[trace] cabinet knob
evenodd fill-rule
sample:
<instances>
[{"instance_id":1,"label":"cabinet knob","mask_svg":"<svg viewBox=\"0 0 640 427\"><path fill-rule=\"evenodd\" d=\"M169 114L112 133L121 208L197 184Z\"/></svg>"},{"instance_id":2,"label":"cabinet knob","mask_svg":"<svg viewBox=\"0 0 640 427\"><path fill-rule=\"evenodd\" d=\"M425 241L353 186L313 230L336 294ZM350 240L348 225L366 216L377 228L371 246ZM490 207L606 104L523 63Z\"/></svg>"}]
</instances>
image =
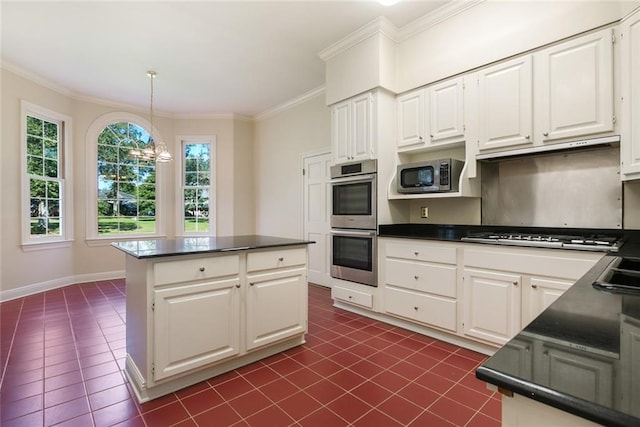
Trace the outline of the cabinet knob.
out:
<instances>
[{"instance_id":1,"label":"cabinet knob","mask_svg":"<svg viewBox=\"0 0 640 427\"><path fill-rule=\"evenodd\" d=\"M423 137L421 136L419 136L419 140L423 140Z\"/></svg>"},{"instance_id":2,"label":"cabinet knob","mask_svg":"<svg viewBox=\"0 0 640 427\"><path fill-rule=\"evenodd\" d=\"M256 284L254 282L250 282L249 284L250 286L254 286Z\"/></svg>"},{"instance_id":3,"label":"cabinet knob","mask_svg":"<svg viewBox=\"0 0 640 427\"><path fill-rule=\"evenodd\" d=\"M538 285L537 287L537 284L533 284L530 286L534 289L537 289Z\"/></svg>"},{"instance_id":4,"label":"cabinet knob","mask_svg":"<svg viewBox=\"0 0 640 427\"><path fill-rule=\"evenodd\" d=\"M414 255L417 256L419 255L419 252L415 251L417 252L414 252Z\"/></svg>"},{"instance_id":5,"label":"cabinet knob","mask_svg":"<svg viewBox=\"0 0 640 427\"><path fill-rule=\"evenodd\" d=\"M349 294L348 299L352 299L352 296L350 295Z\"/></svg>"},{"instance_id":6,"label":"cabinet knob","mask_svg":"<svg viewBox=\"0 0 640 427\"><path fill-rule=\"evenodd\" d=\"M548 132L543 132L543 136L547 137L549 134Z\"/></svg>"},{"instance_id":7,"label":"cabinet knob","mask_svg":"<svg viewBox=\"0 0 640 427\"><path fill-rule=\"evenodd\" d=\"M240 288L242 286L240 284L236 284L235 286L236 288Z\"/></svg>"},{"instance_id":8,"label":"cabinet knob","mask_svg":"<svg viewBox=\"0 0 640 427\"><path fill-rule=\"evenodd\" d=\"M278 260L279 262L283 262L284 260L284 258L283 257L279 257Z\"/></svg>"},{"instance_id":9,"label":"cabinet knob","mask_svg":"<svg viewBox=\"0 0 640 427\"><path fill-rule=\"evenodd\" d=\"M416 306L414 306L414 310L417 311L418 311L419 308Z\"/></svg>"},{"instance_id":10,"label":"cabinet knob","mask_svg":"<svg viewBox=\"0 0 640 427\"><path fill-rule=\"evenodd\" d=\"M526 135L525 138L526 139L530 139L530 135Z\"/></svg>"},{"instance_id":11,"label":"cabinet knob","mask_svg":"<svg viewBox=\"0 0 640 427\"><path fill-rule=\"evenodd\" d=\"M415 280L418 280L419 278L418 274L417 276L416 274L414 277Z\"/></svg>"},{"instance_id":12,"label":"cabinet knob","mask_svg":"<svg viewBox=\"0 0 640 427\"><path fill-rule=\"evenodd\" d=\"M205 267L200 267L199 270L200 272L204 272L205 271Z\"/></svg>"},{"instance_id":13,"label":"cabinet knob","mask_svg":"<svg viewBox=\"0 0 640 427\"><path fill-rule=\"evenodd\" d=\"M435 136L432 134L430 134L430 137L432 138Z\"/></svg>"},{"instance_id":14,"label":"cabinet knob","mask_svg":"<svg viewBox=\"0 0 640 427\"><path fill-rule=\"evenodd\" d=\"M514 286L518 286L518 281L514 281L513 284Z\"/></svg>"}]
</instances>

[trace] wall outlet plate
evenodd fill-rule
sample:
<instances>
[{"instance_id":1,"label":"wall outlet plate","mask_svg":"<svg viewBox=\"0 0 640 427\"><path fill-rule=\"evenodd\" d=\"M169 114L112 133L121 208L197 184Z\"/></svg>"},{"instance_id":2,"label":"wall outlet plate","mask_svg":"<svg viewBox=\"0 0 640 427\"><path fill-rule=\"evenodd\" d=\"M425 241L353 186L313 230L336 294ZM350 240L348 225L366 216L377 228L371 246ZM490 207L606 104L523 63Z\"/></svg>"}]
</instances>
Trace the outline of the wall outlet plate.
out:
<instances>
[{"instance_id":1,"label":"wall outlet plate","mask_svg":"<svg viewBox=\"0 0 640 427\"><path fill-rule=\"evenodd\" d=\"M421 218L428 218L428 207L421 207L420 210L420 214Z\"/></svg>"}]
</instances>

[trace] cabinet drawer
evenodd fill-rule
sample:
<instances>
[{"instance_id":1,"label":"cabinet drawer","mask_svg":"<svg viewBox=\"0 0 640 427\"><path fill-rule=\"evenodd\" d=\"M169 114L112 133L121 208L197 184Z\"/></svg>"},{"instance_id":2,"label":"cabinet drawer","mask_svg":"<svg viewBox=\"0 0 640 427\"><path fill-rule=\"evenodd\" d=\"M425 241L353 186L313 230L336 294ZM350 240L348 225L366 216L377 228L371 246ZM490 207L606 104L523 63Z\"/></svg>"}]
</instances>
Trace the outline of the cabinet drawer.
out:
<instances>
[{"instance_id":1,"label":"cabinet drawer","mask_svg":"<svg viewBox=\"0 0 640 427\"><path fill-rule=\"evenodd\" d=\"M385 291L385 312L392 314L452 331L456 332L456 312L457 304L455 300L448 299L416 292L388 287Z\"/></svg>"},{"instance_id":2,"label":"cabinet drawer","mask_svg":"<svg viewBox=\"0 0 640 427\"><path fill-rule=\"evenodd\" d=\"M389 243L386 246L386 257L395 258L400 258L410 260L424 261L451 264L456 264L456 247L446 247L435 245L411 244Z\"/></svg>"},{"instance_id":3,"label":"cabinet drawer","mask_svg":"<svg viewBox=\"0 0 640 427\"><path fill-rule=\"evenodd\" d=\"M430 293L452 298L456 298L456 266L440 265L405 261L394 259L386 259L386 274L385 283L391 285Z\"/></svg>"},{"instance_id":4,"label":"cabinet drawer","mask_svg":"<svg viewBox=\"0 0 640 427\"><path fill-rule=\"evenodd\" d=\"M239 274L239 255L229 255L231 256L207 257L194 259L176 260L161 262L155 262L153 266L154 278L154 285L161 285L192 281Z\"/></svg>"},{"instance_id":5,"label":"cabinet drawer","mask_svg":"<svg viewBox=\"0 0 640 427\"><path fill-rule=\"evenodd\" d=\"M332 289L332 297L335 299L353 304L359 305L371 309L373 305L373 295L364 292L356 291L338 286L334 286Z\"/></svg>"},{"instance_id":6,"label":"cabinet drawer","mask_svg":"<svg viewBox=\"0 0 640 427\"><path fill-rule=\"evenodd\" d=\"M281 249L248 253L247 258L247 270L248 272L286 267L306 264L306 247L301 248L285 249Z\"/></svg>"}]
</instances>

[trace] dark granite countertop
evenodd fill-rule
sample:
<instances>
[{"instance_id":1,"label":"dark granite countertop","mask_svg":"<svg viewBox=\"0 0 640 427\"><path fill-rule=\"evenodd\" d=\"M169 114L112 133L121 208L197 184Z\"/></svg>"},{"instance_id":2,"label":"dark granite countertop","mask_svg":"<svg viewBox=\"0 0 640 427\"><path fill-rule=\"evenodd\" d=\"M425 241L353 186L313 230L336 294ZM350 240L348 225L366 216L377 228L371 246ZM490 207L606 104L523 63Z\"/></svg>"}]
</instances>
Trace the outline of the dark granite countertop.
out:
<instances>
[{"instance_id":1,"label":"dark granite countertop","mask_svg":"<svg viewBox=\"0 0 640 427\"><path fill-rule=\"evenodd\" d=\"M640 370L640 358L632 350L632 338L640 335L640 295L618 294L595 289L592 284L616 257L640 258L640 230L580 229L462 225L395 224L379 226L379 236L446 241L458 241L469 233L511 231L515 232L582 235L601 234L619 237L622 243L617 253L603 254L603 258L555 302L476 370L476 376L484 381L559 409L607 426L640 426L640 394L636 385ZM596 378L597 385L593 387L588 377Z\"/></svg>"},{"instance_id":2,"label":"dark granite countertop","mask_svg":"<svg viewBox=\"0 0 640 427\"><path fill-rule=\"evenodd\" d=\"M170 256L205 253L221 252L289 246L302 245L314 243L313 241L302 240L260 235L241 235L237 236L197 237L188 237L172 239L156 239L116 242L111 245L129 255L139 259Z\"/></svg>"}]
</instances>

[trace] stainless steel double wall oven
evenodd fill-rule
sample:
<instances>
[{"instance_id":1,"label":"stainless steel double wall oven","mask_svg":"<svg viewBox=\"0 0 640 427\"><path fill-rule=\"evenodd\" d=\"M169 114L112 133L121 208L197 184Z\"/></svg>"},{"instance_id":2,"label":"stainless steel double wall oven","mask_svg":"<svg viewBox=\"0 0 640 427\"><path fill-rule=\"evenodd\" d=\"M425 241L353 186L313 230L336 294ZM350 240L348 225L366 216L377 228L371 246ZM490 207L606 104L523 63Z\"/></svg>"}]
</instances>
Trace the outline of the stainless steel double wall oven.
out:
<instances>
[{"instance_id":1,"label":"stainless steel double wall oven","mask_svg":"<svg viewBox=\"0 0 640 427\"><path fill-rule=\"evenodd\" d=\"M332 197L331 232L331 277L356 282L371 286L377 286L377 184L377 160L365 160L365 161L336 165L331 167L331 193Z\"/></svg>"}]
</instances>

